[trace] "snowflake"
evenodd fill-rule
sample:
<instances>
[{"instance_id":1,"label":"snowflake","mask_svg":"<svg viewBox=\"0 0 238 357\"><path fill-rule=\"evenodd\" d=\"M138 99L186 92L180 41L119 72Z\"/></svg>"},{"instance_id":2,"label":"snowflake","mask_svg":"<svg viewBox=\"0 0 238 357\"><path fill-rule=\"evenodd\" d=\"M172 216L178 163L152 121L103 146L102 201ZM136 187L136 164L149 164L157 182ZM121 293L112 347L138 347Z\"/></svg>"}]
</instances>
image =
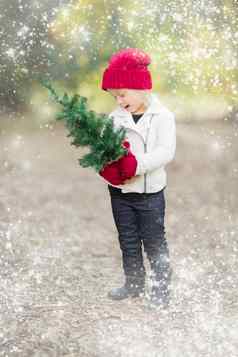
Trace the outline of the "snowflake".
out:
<instances>
[{"instance_id":1,"label":"snowflake","mask_svg":"<svg viewBox=\"0 0 238 357\"><path fill-rule=\"evenodd\" d=\"M70 16L70 9L68 8L64 8L61 12L61 13L64 19L65 18L66 18Z\"/></svg>"},{"instance_id":2,"label":"snowflake","mask_svg":"<svg viewBox=\"0 0 238 357\"><path fill-rule=\"evenodd\" d=\"M83 42L89 42L91 37L91 33L90 32L85 26L81 25L74 28L71 32L71 38L74 42L78 42L80 38Z\"/></svg>"},{"instance_id":3,"label":"snowflake","mask_svg":"<svg viewBox=\"0 0 238 357\"><path fill-rule=\"evenodd\" d=\"M15 58L16 54L16 50L13 48L9 48L6 52L7 56L13 59Z\"/></svg>"},{"instance_id":4,"label":"snowflake","mask_svg":"<svg viewBox=\"0 0 238 357\"><path fill-rule=\"evenodd\" d=\"M17 32L17 36L20 37L24 37L27 33L29 31L29 27L25 25Z\"/></svg>"}]
</instances>

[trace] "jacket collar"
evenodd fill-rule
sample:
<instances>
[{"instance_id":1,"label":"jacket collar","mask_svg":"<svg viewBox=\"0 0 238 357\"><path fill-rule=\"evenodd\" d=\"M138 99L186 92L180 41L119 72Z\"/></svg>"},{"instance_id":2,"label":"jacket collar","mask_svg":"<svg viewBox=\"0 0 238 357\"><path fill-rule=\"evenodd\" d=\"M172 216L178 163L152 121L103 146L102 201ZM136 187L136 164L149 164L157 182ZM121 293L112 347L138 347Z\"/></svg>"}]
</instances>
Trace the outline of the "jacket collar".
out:
<instances>
[{"instance_id":1,"label":"jacket collar","mask_svg":"<svg viewBox=\"0 0 238 357\"><path fill-rule=\"evenodd\" d=\"M145 115L150 114L159 114L161 110L162 106L162 105L159 100L157 95L155 94L151 94L149 98L149 105L147 109L144 114ZM111 116L116 117L118 116L131 119L131 113L130 113L124 109L119 106L111 113Z\"/></svg>"}]
</instances>

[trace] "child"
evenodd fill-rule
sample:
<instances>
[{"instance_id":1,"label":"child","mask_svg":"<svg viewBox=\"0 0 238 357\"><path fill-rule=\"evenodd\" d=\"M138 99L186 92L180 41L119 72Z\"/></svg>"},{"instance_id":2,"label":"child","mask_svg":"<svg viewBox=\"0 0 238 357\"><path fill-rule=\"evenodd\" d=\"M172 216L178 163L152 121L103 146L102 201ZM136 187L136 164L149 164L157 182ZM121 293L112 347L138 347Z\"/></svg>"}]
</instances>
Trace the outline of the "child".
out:
<instances>
[{"instance_id":1,"label":"child","mask_svg":"<svg viewBox=\"0 0 238 357\"><path fill-rule=\"evenodd\" d=\"M152 84L151 75L148 69L150 58L147 54L137 48L128 48L120 51L112 56L106 69L103 74L102 89L107 91L116 99L118 106L110 115L116 127L124 127L126 131L126 140L124 144L128 151L127 155L115 162L109 164L101 170L100 175L107 181L111 199L113 217L119 234L119 242L122 253L122 259L125 276L125 282L124 286L114 289L108 294L111 299L120 300L130 297L136 297L144 292L146 274L143 262L142 246L149 260L153 277L151 292L151 302L156 305L167 306L169 302L169 286L171 274L168 246L165 237L164 221L165 211L165 205L164 190L166 186L166 178L165 165L173 159L175 152L176 140L174 115L160 103L156 95L151 93Z\"/></svg>"}]
</instances>

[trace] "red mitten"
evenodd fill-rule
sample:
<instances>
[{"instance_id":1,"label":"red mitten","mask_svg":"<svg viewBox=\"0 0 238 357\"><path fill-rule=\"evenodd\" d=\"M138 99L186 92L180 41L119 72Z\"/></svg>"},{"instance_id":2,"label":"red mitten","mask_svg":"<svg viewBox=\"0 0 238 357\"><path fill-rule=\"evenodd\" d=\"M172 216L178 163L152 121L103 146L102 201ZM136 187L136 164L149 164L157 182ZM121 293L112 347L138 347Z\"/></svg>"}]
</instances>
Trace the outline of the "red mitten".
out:
<instances>
[{"instance_id":1,"label":"red mitten","mask_svg":"<svg viewBox=\"0 0 238 357\"><path fill-rule=\"evenodd\" d=\"M135 176L137 166L137 162L136 158L130 149L130 144L128 141L124 141L123 145L127 150L127 154L120 159L118 161L119 168L121 175L121 177L125 180L132 178L134 176Z\"/></svg>"},{"instance_id":2,"label":"red mitten","mask_svg":"<svg viewBox=\"0 0 238 357\"><path fill-rule=\"evenodd\" d=\"M99 173L101 176L113 185L120 185L124 183L125 179L121 176L119 168L118 161L114 162L113 162L105 166Z\"/></svg>"}]
</instances>

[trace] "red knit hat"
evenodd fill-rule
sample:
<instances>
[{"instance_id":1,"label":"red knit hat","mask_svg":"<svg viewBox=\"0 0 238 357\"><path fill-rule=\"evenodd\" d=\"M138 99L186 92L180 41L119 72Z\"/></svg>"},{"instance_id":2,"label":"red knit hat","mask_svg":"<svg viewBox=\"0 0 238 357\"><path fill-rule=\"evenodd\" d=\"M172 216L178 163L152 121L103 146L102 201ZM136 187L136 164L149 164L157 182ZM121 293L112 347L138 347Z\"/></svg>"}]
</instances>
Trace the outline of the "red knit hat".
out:
<instances>
[{"instance_id":1,"label":"red knit hat","mask_svg":"<svg viewBox=\"0 0 238 357\"><path fill-rule=\"evenodd\" d=\"M151 62L150 57L144 52L136 48L130 48L126 49L123 49L113 55L112 56L106 69L103 74L102 85L102 89L106 90L109 89L144 89L144 90L152 88L152 82L151 75L147 67Z\"/></svg>"}]
</instances>

